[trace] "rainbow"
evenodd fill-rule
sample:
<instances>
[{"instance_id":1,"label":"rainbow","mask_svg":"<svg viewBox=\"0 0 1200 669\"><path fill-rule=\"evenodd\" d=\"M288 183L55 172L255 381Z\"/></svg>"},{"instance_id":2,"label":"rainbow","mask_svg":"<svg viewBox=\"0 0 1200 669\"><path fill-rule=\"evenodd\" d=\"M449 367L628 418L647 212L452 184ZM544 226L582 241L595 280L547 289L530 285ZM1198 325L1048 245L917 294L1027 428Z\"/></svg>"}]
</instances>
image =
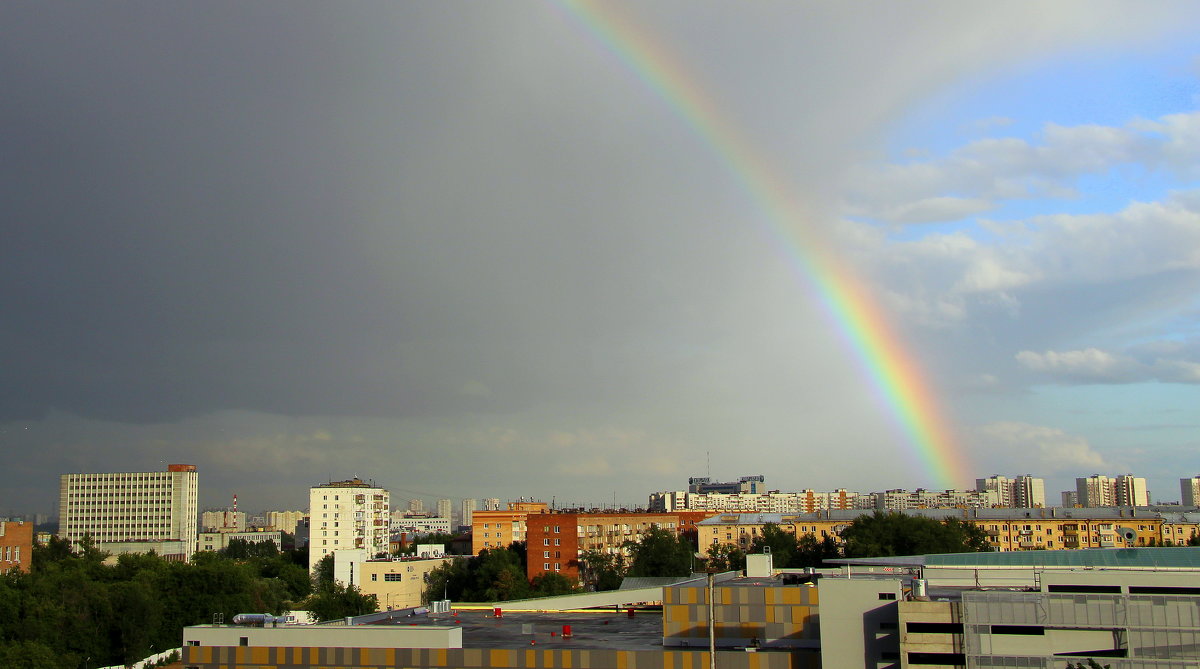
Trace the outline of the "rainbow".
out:
<instances>
[{"instance_id":1,"label":"rainbow","mask_svg":"<svg viewBox=\"0 0 1200 669\"><path fill-rule=\"evenodd\" d=\"M754 204L762 210L765 229L786 253L795 272L812 289L866 377L902 432L913 454L938 487L953 488L973 479L972 471L918 365L865 286L824 239L803 223L805 210L779 170L753 147L700 84L657 39L640 25L618 13L622 3L563 0L553 5L583 32L592 37L629 72L672 109L718 157Z\"/></svg>"}]
</instances>

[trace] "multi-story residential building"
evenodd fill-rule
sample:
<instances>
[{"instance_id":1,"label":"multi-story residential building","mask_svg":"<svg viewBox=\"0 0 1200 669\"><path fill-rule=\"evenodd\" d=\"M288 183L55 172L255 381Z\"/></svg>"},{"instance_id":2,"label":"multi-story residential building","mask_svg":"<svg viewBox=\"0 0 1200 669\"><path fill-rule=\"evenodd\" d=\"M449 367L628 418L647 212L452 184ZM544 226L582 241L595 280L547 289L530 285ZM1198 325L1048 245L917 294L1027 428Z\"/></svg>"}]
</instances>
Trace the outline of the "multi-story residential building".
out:
<instances>
[{"instance_id":1,"label":"multi-story residential building","mask_svg":"<svg viewBox=\"0 0 1200 669\"><path fill-rule=\"evenodd\" d=\"M1112 506L1116 504L1116 493L1115 482L1107 476L1095 474L1089 477L1076 479L1077 495L1077 504L1086 508Z\"/></svg>"},{"instance_id":2,"label":"multi-story residential building","mask_svg":"<svg viewBox=\"0 0 1200 669\"><path fill-rule=\"evenodd\" d=\"M1150 501L1145 479L1128 474L1112 477L1097 474L1089 477L1076 479L1077 504L1084 507L1125 506L1148 506Z\"/></svg>"},{"instance_id":3,"label":"multi-story residential building","mask_svg":"<svg viewBox=\"0 0 1200 669\"><path fill-rule=\"evenodd\" d=\"M541 502L510 502L508 510L483 510L474 512L472 526L472 554L477 555L483 550L508 547L511 543L525 540L527 519L529 515L549 513L548 504Z\"/></svg>"},{"instance_id":4,"label":"multi-story residential building","mask_svg":"<svg viewBox=\"0 0 1200 669\"><path fill-rule=\"evenodd\" d=\"M246 513L230 509L217 509L202 511L200 526L202 530L207 532L228 531L240 532L247 530Z\"/></svg>"},{"instance_id":5,"label":"multi-story residential building","mask_svg":"<svg viewBox=\"0 0 1200 669\"><path fill-rule=\"evenodd\" d=\"M715 512L771 513L810 512L829 509L873 508L875 501L872 495L864 495L841 489L830 492L821 492L810 490L795 492L770 491L763 493L724 493L716 492L702 493L678 491L668 491L652 493L649 498L648 510L652 512L703 510Z\"/></svg>"},{"instance_id":6,"label":"multi-story residential building","mask_svg":"<svg viewBox=\"0 0 1200 669\"><path fill-rule=\"evenodd\" d=\"M952 490L936 491L917 489L916 491L896 490L874 493L875 499L874 508L889 511L909 509L965 508L987 508L999 506L999 498L995 490L975 491L966 491Z\"/></svg>"},{"instance_id":7,"label":"multi-story residential building","mask_svg":"<svg viewBox=\"0 0 1200 669\"><path fill-rule=\"evenodd\" d=\"M1181 495L1181 505L1189 507L1195 507L1200 506L1200 476L1192 476L1194 477L1180 479Z\"/></svg>"},{"instance_id":8,"label":"multi-story residential building","mask_svg":"<svg viewBox=\"0 0 1200 669\"><path fill-rule=\"evenodd\" d=\"M294 535L296 534L297 525L307 517L309 513L302 511L268 511L265 515L266 524L268 529L272 529Z\"/></svg>"},{"instance_id":9,"label":"multi-story residential building","mask_svg":"<svg viewBox=\"0 0 1200 669\"><path fill-rule=\"evenodd\" d=\"M1007 508L1033 508L1045 506L1045 495L1044 480L1030 475L1023 475L1012 478L999 475L995 475L985 479L977 479L976 490L980 492L994 492L997 497L996 506Z\"/></svg>"},{"instance_id":10,"label":"multi-story residential building","mask_svg":"<svg viewBox=\"0 0 1200 669\"><path fill-rule=\"evenodd\" d=\"M500 511L500 498L485 498L483 501L483 510L492 511Z\"/></svg>"},{"instance_id":11,"label":"multi-story residential building","mask_svg":"<svg viewBox=\"0 0 1200 669\"><path fill-rule=\"evenodd\" d=\"M408 501L408 512L414 514L424 514L424 500L415 498Z\"/></svg>"},{"instance_id":12,"label":"multi-story residential building","mask_svg":"<svg viewBox=\"0 0 1200 669\"><path fill-rule=\"evenodd\" d=\"M318 561L336 549L362 549L372 556L387 554L389 546L389 512L390 496L387 490L357 478L324 484L310 488L309 566L311 571Z\"/></svg>"},{"instance_id":13,"label":"multi-story residential building","mask_svg":"<svg viewBox=\"0 0 1200 669\"><path fill-rule=\"evenodd\" d=\"M10 521L0 520L0 575L12 570L30 572L34 539L34 523L27 521Z\"/></svg>"},{"instance_id":14,"label":"multi-story residential building","mask_svg":"<svg viewBox=\"0 0 1200 669\"><path fill-rule=\"evenodd\" d=\"M548 572L559 573L573 580L579 578L579 558L589 551L611 554L628 554L626 543L639 541L648 530L656 528L678 533L696 528L696 523L713 514L705 511L690 511L659 513L614 512L560 512L529 515L526 520L526 556L527 578L531 579Z\"/></svg>"},{"instance_id":15,"label":"multi-story residential building","mask_svg":"<svg viewBox=\"0 0 1200 669\"><path fill-rule=\"evenodd\" d=\"M1115 489L1116 505L1121 506L1149 506L1150 502L1146 479L1141 477L1135 477L1131 474L1125 474L1116 477L1114 485Z\"/></svg>"},{"instance_id":16,"label":"multi-story residential building","mask_svg":"<svg viewBox=\"0 0 1200 669\"><path fill-rule=\"evenodd\" d=\"M198 511L198 474L195 465L173 464L164 472L87 473L63 474L60 481L59 522L59 537L68 540L76 550L84 536L90 536L99 548L113 554L154 551L168 559L187 560L196 551Z\"/></svg>"},{"instance_id":17,"label":"multi-story residential building","mask_svg":"<svg viewBox=\"0 0 1200 669\"><path fill-rule=\"evenodd\" d=\"M260 543L270 541L279 549L282 545L282 533L278 530L254 530L250 531L225 531L201 532L198 536L198 550L207 551L217 551L227 548L233 540L238 540L249 543Z\"/></svg>"},{"instance_id":18,"label":"multi-story residential building","mask_svg":"<svg viewBox=\"0 0 1200 669\"><path fill-rule=\"evenodd\" d=\"M1160 545L1165 546L1187 546L1190 542L1200 535L1200 512L1194 511L1173 511L1161 510L1156 513L1162 518L1162 525Z\"/></svg>"},{"instance_id":19,"label":"multi-story residential building","mask_svg":"<svg viewBox=\"0 0 1200 669\"><path fill-rule=\"evenodd\" d=\"M1062 506L1066 508L1073 508L1079 506L1078 492L1075 490L1061 491L1061 498Z\"/></svg>"},{"instance_id":20,"label":"multi-story residential building","mask_svg":"<svg viewBox=\"0 0 1200 669\"><path fill-rule=\"evenodd\" d=\"M1191 517L1179 519L1168 533L1165 514L1151 510L1128 507L1062 509L1056 508L1012 509L992 508L952 509L909 509L896 512L942 520L955 519L977 526L985 532L990 548L994 551L1049 550L1091 548L1114 548L1173 544L1194 525L1186 524ZM702 552L713 544L731 544L747 552L769 522L794 535L812 534L820 540L830 536L840 543L840 533L862 512L852 511L827 511L810 514L721 514L697 523L699 545Z\"/></svg>"},{"instance_id":21,"label":"multi-story residential building","mask_svg":"<svg viewBox=\"0 0 1200 669\"><path fill-rule=\"evenodd\" d=\"M453 510L453 504L451 499L438 499L436 507L437 517L448 519L448 520L452 518Z\"/></svg>"},{"instance_id":22,"label":"multi-story residential building","mask_svg":"<svg viewBox=\"0 0 1200 669\"><path fill-rule=\"evenodd\" d=\"M474 513L478 507L476 499L463 499L461 503L461 507L459 523L460 527L471 527Z\"/></svg>"}]
</instances>

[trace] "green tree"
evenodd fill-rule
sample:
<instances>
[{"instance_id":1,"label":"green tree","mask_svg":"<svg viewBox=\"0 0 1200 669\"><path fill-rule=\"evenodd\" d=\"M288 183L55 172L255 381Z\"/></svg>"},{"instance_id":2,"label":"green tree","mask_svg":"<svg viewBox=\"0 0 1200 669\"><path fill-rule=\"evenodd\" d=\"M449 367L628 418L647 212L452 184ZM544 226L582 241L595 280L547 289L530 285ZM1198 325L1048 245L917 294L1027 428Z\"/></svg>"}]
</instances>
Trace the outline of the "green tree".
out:
<instances>
[{"instance_id":1,"label":"green tree","mask_svg":"<svg viewBox=\"0 0 1200 669\"><path fill-rule=\"evenodd\" d=\"M706 564L707 568L725 571L739 571L745 569L745 555L736 545L729 543L724 544L713 544L708 547Z\"/></svg>"},{"instance_id":2,"label":"green tree","mask_svg":"<svg viewBox=\"0 0 1200 669\"><path fill-rule=\"evenodd\" d=\"M72 655L63 656L57 653L50 647L36 641L18 641L4 642L0 641L0 666L15 669L59 669L65 666L75 666L82 658L77 659Z\"/></svg>"},{"instance_id":3,"label":"green tree","mask_svg":"<svg viewBox=\"0 0 1200 669\"><path fill-rule=\"evenodd\" d=\"M696 547L685 538L665 529L659 528L652 528L643 534L639 541L625 543L630 553L630 565L627 571L627 576L650 577L686 576L691 574Z\"/></svg>"},{"instance_id":4,"label":"green tree","mask_svg":"<svg viewBox=\"0 0 1200 669\"><path fill-rule=\"evenodd\" d=\"M596 550L588 550L583 553L576 562L584 587L596 591L609 591L619 589L625 574L623 555L619 553L608 553Z\"/></svg>"},{"instance_id":5,"label":"green tree","mask_svg":"<svg viewBox=\"0 0 1200 669\"><path fill-rule=\"evenodd\" d=\"M783 529L778 525L773 523L767 523L762 527L762 532L755 537L751 544L749 553L763 553L765 548L769 548L774 566L780 568L788 568L793 566L792 562L798 550L798 541L795 535Z\"/></svg>"},{"instance_id":6,"label":"green tree","mask_svg":"<svg viewBox=\"0 0 1200 669\"><path fill-rule=\"evenodd\" d=\"M797 550L791 562L791 567L811 567L815 568L825 566L825 560L834 559L842 557L842 551L835 539L829 534L818 540L813 533L806 533L797 540Z\"/></svg>"},{"instance_id":7,"label":"green tree","mask_svg":"<svg viewBox=\"0 0 1200 669\"><path fill-rule=\"evenodd\" d=\"M862 515L851 522L841 535L844 541L844 552L846 557L873 557L940 553L979 552L989 550L984 531L976 526L954 519L943 522L928 518L897 513L885 513L877 511L872 515Z\"/></svg>"},{"instance_id":8,"label":"green tree","mask_svg":"<svg viewBox=\"0 0 1200 669\"><path fill-rule=\"evenodd\" d=\"M362 615L375 612L378 608L377 598L373 595L365 595L355 586L335 582L332 586L326 587L318 590L302 603L302 607L309 612L320 621L327 621L352 616Z\"/></svg>"},{"instance_id":9,"label":"green tree","mask_svg":"<svg viewBox=\"0 0 1200 669\"><path fill-rule=\"evenodd\" d=\"M313 591L317 591L331 587L335 583L334 574L334 559L333 554L328 554L321 558L314 567L312 573Z\"/></svg>"},{"instance_id":10,"label":"green tree","mask_svg":"<svg viewBox=\"0 0 1200 669\"><path fill-rule=\"evenodd\" d=\"M531 581L531 597L544 597L568 594L578 592L580 588L568 578L560 573L552 572L544 572L534 577Z\"/></svg>"}]
</instances>

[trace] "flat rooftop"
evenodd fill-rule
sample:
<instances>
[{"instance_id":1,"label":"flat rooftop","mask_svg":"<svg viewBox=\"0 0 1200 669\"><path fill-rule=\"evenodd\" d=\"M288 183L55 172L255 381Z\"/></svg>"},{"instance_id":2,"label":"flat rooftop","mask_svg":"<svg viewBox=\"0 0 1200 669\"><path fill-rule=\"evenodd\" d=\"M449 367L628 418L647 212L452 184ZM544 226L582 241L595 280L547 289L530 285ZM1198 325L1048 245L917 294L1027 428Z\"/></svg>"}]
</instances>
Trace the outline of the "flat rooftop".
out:
<instances>
[{"instance_id":1,"label":"flat rooftop","mask_svg":"<svg viewBox=\"0 0 1200 669\"><path fill-rule=\"evenodd\" d=\"M517 648L531 645L548 649L558 648L604 650L662 650L662 614L660 610L639 611L631 618L624 612L504 612L501 618L495 618L491 611L459 611L457 616L449 613L421 616L409 619L411 624L463 627L463 648ZM566 639L561 635L564 624L572 627L572 636Z\"/></svg>"}]
</instances>

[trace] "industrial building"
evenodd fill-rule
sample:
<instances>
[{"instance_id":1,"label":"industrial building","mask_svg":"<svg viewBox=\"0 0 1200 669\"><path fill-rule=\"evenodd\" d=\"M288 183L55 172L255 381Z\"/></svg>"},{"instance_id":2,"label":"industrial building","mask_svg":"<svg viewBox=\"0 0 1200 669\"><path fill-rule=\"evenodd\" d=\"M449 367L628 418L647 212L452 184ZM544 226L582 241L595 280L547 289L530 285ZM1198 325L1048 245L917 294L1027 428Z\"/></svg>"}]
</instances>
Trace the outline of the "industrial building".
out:
<instances>
[{"instance_id":1,"label":"industrial building","mask_svg":"<svg viewBox=\"0 0 1200 669\"><path fill-rule=\"evenodd\" d=\"M1002 667L1060 668L1092 658L1115 669L1175 669L1200 665L1200 547L956 554L837 560L841 567L819 573L775 570L768 555L750 555L746 577L728 574L626 590L492 604L481 610L401 611L339 621L339 625L264 628L201 626L184 629L183 665L197 669L407 667L415 669L510 668L736 669ZM662 609L627 611L622 602L660 600ZM598 607L585 613L575 607Z\"/></svg>"},{"instance_id":2,"label":"industrial building","mask_svg":"<svg viewBox=\"0 0 1200 669\"><path fill-rule=\"evenodd\" d=\"M170 464L165 472L83 473L62 474L60 482L59 523L58 536L71 542L72 548L78 551L83 536L90 536L98 548L114 555L154 551L168 560L187 561L196 550L198 511L198 475L196 466L187 464Z\"/></svg>"}]
</instances>

